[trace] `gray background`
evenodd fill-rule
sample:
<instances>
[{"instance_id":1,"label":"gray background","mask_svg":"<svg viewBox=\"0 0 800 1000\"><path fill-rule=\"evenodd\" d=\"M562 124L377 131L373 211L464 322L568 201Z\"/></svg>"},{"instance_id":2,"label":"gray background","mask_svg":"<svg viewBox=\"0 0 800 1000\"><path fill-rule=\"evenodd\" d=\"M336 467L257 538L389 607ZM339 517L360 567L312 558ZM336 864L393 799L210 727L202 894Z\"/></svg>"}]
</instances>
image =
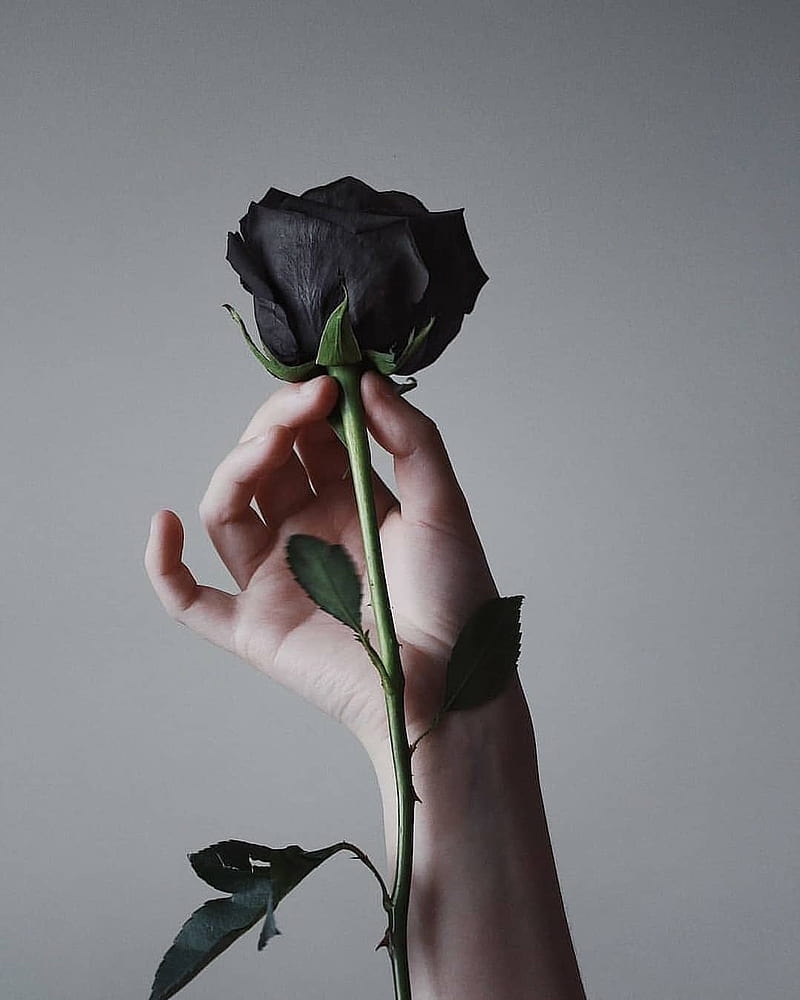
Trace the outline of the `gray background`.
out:
<instances>
[{"instance_id":1,"label":"gray background","mask_svg":"<svg viewBox=\"0 0 800 1000\"><path fill-rule=\"evenodd\" d=\"M347 173L418 194L433 210L464 206L475 245L491 280L459 339L424 377L415 397L443 429L502 589L527 594L523 676L535 713L547 807L569 916L589 995L596 1000L793 999L798 982L798 577L800 496L797 262L797 14L790 2L340 2L251 3L3 0L0 20L2 373L3 876L0 993L5 1000L143 1000L159 957L188 912L209 895L185 862L185 853L227 836L316 847L345 836L382 856L376 787L360 747L329 720L163 616L140 566L150 512L171 505L188 520L188 560L203 581L227 585L194 514L211 470L273 387L249 355L219 303L250 304L224 260L225 233L270 183L296 192ZM245 938L186 990L187 999L389 997L379 908L368 875L342 858L316 873L278 912L284 934L261 956Z\"/></svg>"}]
</instances>

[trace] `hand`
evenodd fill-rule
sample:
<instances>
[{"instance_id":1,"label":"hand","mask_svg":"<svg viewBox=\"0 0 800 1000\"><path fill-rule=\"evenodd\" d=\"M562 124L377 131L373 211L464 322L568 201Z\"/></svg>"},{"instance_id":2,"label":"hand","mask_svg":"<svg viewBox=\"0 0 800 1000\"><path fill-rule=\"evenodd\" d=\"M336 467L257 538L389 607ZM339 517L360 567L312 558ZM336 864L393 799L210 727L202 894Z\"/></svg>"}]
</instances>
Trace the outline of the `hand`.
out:
<instances>
[{"instance_id":1,"label":"hand","mask_svg":"<svg viewBox=\"0 0 800 1000\"><path fill-rule=\"evenodd\" d=\"M348 629L317 608L298 586L287 566L284 546L293 533L311 534L347 547L364 578L362 546L346 451L325 420L336 402L338 389L331 377L323 376L309 382L279 388L255 414L240 441L216 469L200 507L201 518L216 549L240 590L236 595L199 585L182 561L183 527L176 514L165 510L154 515L145 558L148 575L166 610L179 622L244 659L348 726L365 746L376 764L386 750L385 708L378 676ZM376 501L389 590L406 678L406 701L410 738L427 728L440 702L447 658L464 621L477 606L497 593L486 560L442 441L432 421L396 394L387 380L369 372L362 378L362 396L371 435L393 456L399 499L375 476Z\"/></svg>"}]
</instances>

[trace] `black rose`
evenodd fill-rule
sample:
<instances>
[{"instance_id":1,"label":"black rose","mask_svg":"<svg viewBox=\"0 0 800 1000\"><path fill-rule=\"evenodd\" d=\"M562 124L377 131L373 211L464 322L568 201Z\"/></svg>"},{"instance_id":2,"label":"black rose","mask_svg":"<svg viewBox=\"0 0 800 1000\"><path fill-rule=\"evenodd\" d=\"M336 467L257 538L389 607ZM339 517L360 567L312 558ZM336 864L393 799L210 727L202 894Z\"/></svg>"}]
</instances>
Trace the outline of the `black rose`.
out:
<instances>
[{"instance_id":1,"label":"black rose","mask_svg":"<svg viewBox=\"0 0 800 1000\"><path fill-rule=\"evenodd\" d=\"M227 259L254 298L255 319L264 348L288 371L311 371L326 323L345 297L345 309L362 355L382 371L409 374L432 363L458 333L465 314L472 311L480 289L488 279L476 257L464 223L463 210L430 213L416 197L397 191L378 192L357 178L346 177L296 196L271 188L259 203L252 203L240 224L240 232L228 235Z\"/></svg>"}]
</instances>

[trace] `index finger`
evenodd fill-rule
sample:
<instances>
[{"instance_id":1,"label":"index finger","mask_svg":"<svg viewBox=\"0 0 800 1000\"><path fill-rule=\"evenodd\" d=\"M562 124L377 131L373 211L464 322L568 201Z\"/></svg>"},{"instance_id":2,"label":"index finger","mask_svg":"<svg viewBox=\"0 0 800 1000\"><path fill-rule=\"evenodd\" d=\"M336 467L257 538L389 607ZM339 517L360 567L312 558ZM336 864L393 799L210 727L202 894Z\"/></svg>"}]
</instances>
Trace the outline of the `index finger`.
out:
<instances>
[{"instance_id":1,"label":"index finger","mask_svg":"<svg viewBox=\"0 0 800 1000\"><path fill-rule=\"evenodd\" d=\"M294 384L285 384L271 394L259 408L249 422L240 439L241 442L264 434L271 427L278 424L294 429L312 422L323 420L331 410L337 398L338 388L334 380L328 376L321 376L308 381Z\"/></svg>"},{"instance_id":2,"label":"index finger","mask_svg":"<svg viewBox=\"0 0 800 1000\"><path fill-rule=\"evenodd\" d=\"M461 528L468 525L473 530L467 503L457 480L442 439L434 422L427 416L396 393L389 382L373 372L366 372L361 381L362 396L370 430L377 442L393 456L395 475L403 518L453 532L454 523Z\"/></svg>"}]
</instances>

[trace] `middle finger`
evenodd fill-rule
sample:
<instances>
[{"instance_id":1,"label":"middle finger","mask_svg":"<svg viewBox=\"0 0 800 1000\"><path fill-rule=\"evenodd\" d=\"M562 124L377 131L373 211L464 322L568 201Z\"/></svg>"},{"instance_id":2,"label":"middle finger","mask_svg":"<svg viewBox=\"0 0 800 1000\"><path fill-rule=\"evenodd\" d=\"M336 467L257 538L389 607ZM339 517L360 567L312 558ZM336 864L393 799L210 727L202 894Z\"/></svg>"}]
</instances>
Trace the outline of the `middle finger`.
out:
<instances>
[{"instance_id":1,"label":"middle finger","mask_svg":"<svg viewBox=\"0 0 800 1000\"><path fill-rule=\"evenodd\" d=\"M308 501L313 495L306 474L292 448L297 429L323 418L336 400L336 386L332 379L320 378L298 385L287 385L272 394L251 420L239 444L221 463L213 475L200 507L201 517L217 552L239 586L244 588L271 545L275 527L290 511ZM267 523L263 522L251 505L255 496Z\"/></svg>"}]
</instances>

